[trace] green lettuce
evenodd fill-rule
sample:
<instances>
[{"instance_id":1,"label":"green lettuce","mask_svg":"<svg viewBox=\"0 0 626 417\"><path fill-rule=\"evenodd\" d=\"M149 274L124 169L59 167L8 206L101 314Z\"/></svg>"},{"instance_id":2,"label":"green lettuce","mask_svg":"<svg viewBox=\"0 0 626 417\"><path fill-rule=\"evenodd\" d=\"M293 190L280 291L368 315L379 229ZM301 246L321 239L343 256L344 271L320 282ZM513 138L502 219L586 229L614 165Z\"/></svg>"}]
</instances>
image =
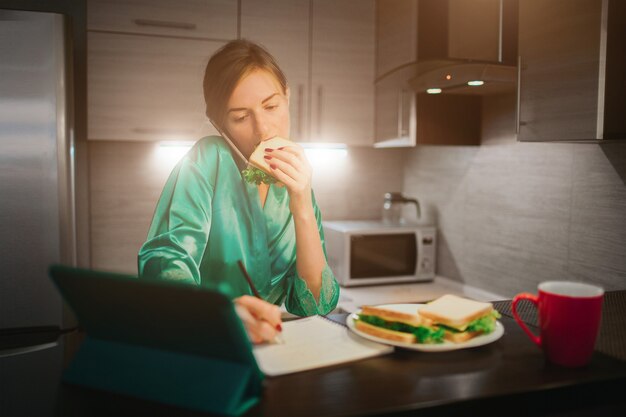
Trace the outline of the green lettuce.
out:
<instances>
[{"instance_id":1,"label":"green lettuce","mask_svg":"<svg viewBox=\"0 0 626 417\"><path fill-rule=\"evenodd\" d=\"M358 319L366 323L386 329L406 333L411 333L415 335L419 343L443 343L444 339L444 330L440 328L434 328L423 326L412 326L405 323L387 321L377 316L359 314Z\"/></svg>"},{"instance_id":2,"label":"green lettuce","mask_svg":"<svg viewBox=\"0 0 626 417\"><path fill-rule=\"evenodd\" d=\"M435 325L452 333L472 332L476 332L480 331L484 334L489 334L495 330L496 320L501 317L498 311L492 309L492 312L469 323L466 329L463 331L452 327L441 324Z\"/></svg>"},{"instance_id":3,"label":"green lettuce","mask_svg":"<svg viewBox=\"0 0 626 417\"><path fill-rule=\"evenodd\" d=\"M249 183L254 183L258 185L262 183L268 184L272 184L277 182L277 180L263 171L255 167L250 166L243 170L242 173L244 180Z\"/></svg>"},{"instance_id":4,"label":"green lettuce","mask_svg":"<svg viewBox=\"0 0 626 417\"><path fill-rule=\"evenodd\" d=\"M491 333L495 330L496 320L502 316L495 309L489 314L470 322L466 330L466 331L473 332L481 331L485 334Z\"/></svg>"}]
</instances>

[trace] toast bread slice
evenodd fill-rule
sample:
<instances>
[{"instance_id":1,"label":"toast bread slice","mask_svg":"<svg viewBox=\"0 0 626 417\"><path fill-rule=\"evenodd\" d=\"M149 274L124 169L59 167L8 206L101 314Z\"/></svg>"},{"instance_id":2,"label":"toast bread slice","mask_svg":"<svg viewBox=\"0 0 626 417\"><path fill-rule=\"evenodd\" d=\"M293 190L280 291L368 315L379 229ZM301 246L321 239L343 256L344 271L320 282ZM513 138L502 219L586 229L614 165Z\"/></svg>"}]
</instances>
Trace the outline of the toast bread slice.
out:
<instances>
[{"instance_id":1,"label":"toast bread slice","mask_svg":"<svg viewBox=\"0 0 626 417\"><path fill-rule=\"evenodd\" d=\"M449 341L453 343L462 343L482 334L482 331L470 332L466 331L459 333L451 332L446 330L444 334L444 339Z\"/></svg>"},{"instance_id":2,"label":"toast bread slice","mask_svg":"<svg viewBox=\"0 0 626 417\"><path fill-rule=\"evenodd\" d=\"M417 314L417 306L416 309L416 314L412 314L386 309L370 306L362 306L361 310L361 314L366 315L371 315L376 316L382 319L387 321L404 323L415 327L419 326L423 324L421 317Z\"/></svg>"},{"instance_id":3,"label":"toast bread slice","mask_svg":"<svg viewBox=\"0 0 626 417\"><path fill-rule=\"evenodd\" d=\"M447 294L420 308L418 312L419 315L429 319L435 324L441 324L463 331L465 330L470 322L488 314L493 311L493 307L491 303L475 301L449 294Z\"/></svg>"},{"instance_id":4,"label":"toast bread slice","mask_svg":"<svg viewBox=\"0 0 626 417\"><path fill-rule=\"evenodd\" d=\"M364 322L360 320L355 320L355 327L359 330L363 332L380 338L389 340L394 341L406 343L416 343L416 336L410 333L407 333L390 330L375 326Z\"/></svg>"},{"instance_id":5,"label":"toast bread slice","mask_svg":"<svg viewBox=\"0 0 626 417\"><path fill-rule=\"evenodd\" d=\"M272 171L266 159L264 158L265 154L265 148L270 148L275 149L280 147L289 146L295 146L294 142L284 138L277 136L262 142L258 145L250 156L248 160L248 164L263 171L269 175L273 176Z\"/></svg>"}]
</instances>

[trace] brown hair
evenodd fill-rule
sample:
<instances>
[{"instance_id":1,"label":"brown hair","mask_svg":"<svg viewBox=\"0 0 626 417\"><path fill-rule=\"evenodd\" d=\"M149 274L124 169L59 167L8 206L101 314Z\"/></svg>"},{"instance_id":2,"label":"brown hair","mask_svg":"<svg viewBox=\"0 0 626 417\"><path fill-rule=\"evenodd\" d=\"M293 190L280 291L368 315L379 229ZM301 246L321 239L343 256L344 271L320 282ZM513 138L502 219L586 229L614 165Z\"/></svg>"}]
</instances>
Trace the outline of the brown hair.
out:
<instances>
[{"instance_id":1,"label":"brown hair","mask_svg":"<svg viewBox=\"0 0 626 417\"><path fill-rule=\"evenodd\" d=\"M286 78L273 56L261 46L248 40L240 39L229 42L212 55L206 67L203 84L204 97L206 105L206 116L222 130L228 100L239 81L254 70L265 70L274 76L280 85L285 95L287 88Z\"/></svg>"}]
</instances>

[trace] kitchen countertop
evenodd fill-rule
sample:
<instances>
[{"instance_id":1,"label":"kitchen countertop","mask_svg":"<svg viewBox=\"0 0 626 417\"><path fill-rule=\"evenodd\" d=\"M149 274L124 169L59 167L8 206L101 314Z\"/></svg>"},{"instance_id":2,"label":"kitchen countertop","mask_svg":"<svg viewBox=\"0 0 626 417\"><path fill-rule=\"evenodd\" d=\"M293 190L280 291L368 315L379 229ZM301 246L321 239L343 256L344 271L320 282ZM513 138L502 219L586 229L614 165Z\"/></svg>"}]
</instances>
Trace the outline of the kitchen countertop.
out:
<instances>
[{"instance_id":1,"label":"kitchen countertop","mask_svg":"<svg viewBox=\"0 0 626 417\"><path fill-rule=\"evenodd\" d=\"M338 304L339 312L353 312L357 310L363 305L374 305L398 303L423 303L437 298L445 294L452 294L469 297L481 301L491 301L505 299L505 296L483 290L454 281L444 277L438 276L432 281L357 287L342 287Z\"/></svg>"},{"instance_id":2,"label":"kitchen countertop","mask_svg":"<svg viewBox=\"0 0 626 417\"><path fill-rule=\"evenodd\" d=\"M397 349L393 354L326 368L266 379L260 403L250 409L246 416L302 416L421 415L473 415L490 416L511 415L516 416L527 415L556 417L573 416L623 415L626 410L626 399L623 394L626 383L626 362L597 350L588 366L573 369L558 367L546 362L541 352L507 313L509 302L501 301L496 304L503 313L504 336L496 342L478 348L439 353L426 353ZM3 415L208 415L159 404L60 383L60 367L45 377L41 367L55 367L54 361L48 362L42 359L55 353L50 349L23 357L1 358ZM601 333L611 347L617 346L622 353L626 348L624 326L626 291L607 292ZM347 314L339 314L329 318L343 322Z\"/></svg>"},{"instance_id":3,"label":"kitchen countertop","mask_svg":"<svg viewBox=\"0 0 626 417\"><path fill-rule=\"evenodd\" d=\"M445 294L451 294L467 297L481 301L490 301L506 299L505 296L494 293L474 287L437 275L434 280L430 281L380 285L341 287L339 301L337 307L332 313L344 313L357 311L364 305L375 305L401 303L423 303L437 298ZM287 312L283 304L281 308L283 320L298 318Z\"/></svg>"}]
</instances>

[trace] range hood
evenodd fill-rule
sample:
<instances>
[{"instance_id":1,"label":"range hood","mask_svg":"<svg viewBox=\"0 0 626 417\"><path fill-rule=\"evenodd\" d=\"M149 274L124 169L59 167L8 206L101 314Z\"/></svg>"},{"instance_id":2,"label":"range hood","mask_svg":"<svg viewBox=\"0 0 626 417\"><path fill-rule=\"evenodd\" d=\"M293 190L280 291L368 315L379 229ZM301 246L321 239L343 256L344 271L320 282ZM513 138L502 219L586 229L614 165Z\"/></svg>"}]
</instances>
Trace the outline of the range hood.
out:
<instances>
[{"instance_id":1,"label":"range hood","mask_svg":"<svg viewBox=\"0 0 626 417\"><path fill-rule=\"evenodd\" d=\"M439 60L431 60L415 63L416 75L407 81L416 93L441 93L483 95L510 93L515 92L517 79L517 67L497 62L454 59L443 59Z\"/></svg>"},{"instance_id":2,"label":"range hood","mask_svg":"<svg viewBox=\"0 0 626 417\"><path fill-rule=\"evenodd\" d=\"M417 52L414 61L410 64L412 71L404 81L416 93L431 93L484 95L512 93L516 90L517 78L517 0L418 0Z\"/></svg>"}]
</instances>

